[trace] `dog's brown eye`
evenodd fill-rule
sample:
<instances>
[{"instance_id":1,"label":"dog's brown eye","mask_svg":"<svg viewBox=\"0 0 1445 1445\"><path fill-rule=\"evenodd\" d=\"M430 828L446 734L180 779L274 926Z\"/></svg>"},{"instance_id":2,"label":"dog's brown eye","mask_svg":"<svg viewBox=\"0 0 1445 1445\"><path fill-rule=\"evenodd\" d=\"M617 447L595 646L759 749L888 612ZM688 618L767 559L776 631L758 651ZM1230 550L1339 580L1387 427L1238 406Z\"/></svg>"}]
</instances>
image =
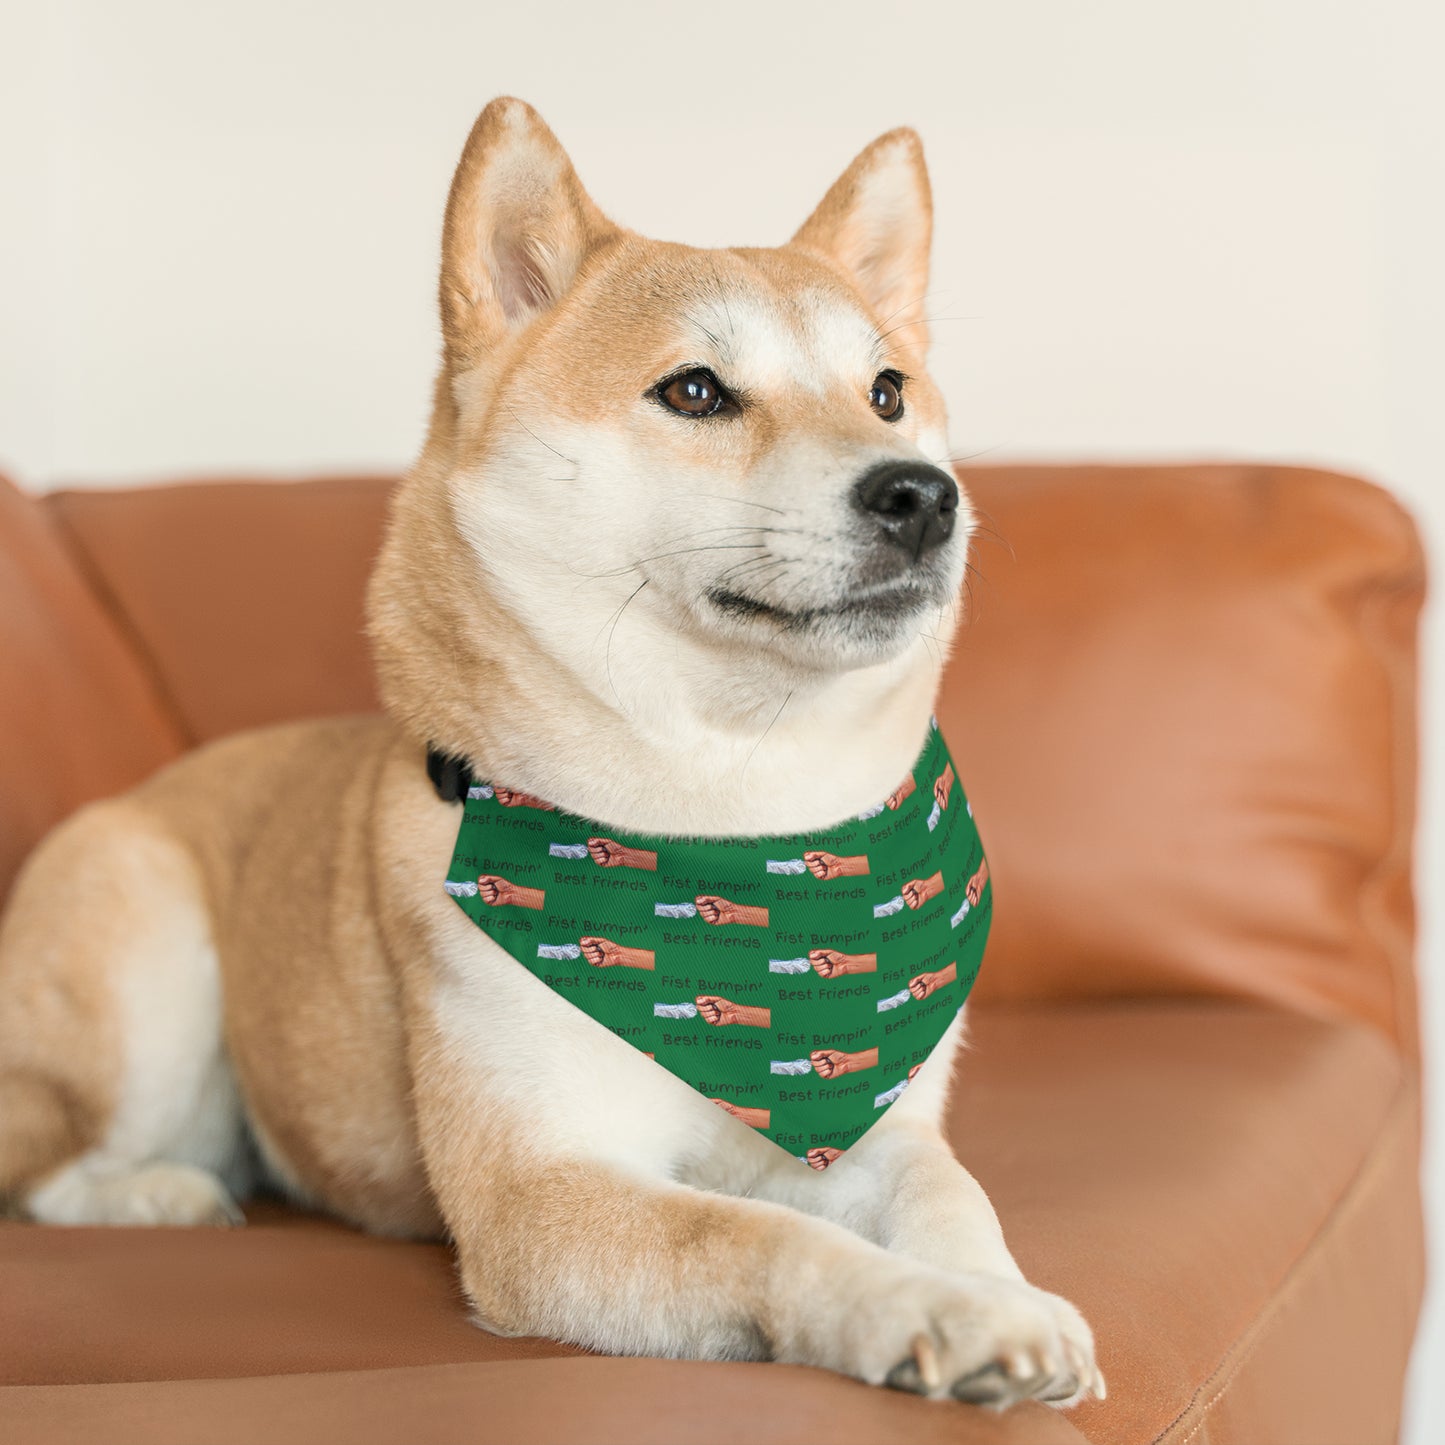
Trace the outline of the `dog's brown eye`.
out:
<instances>
[{"instance_id":1,"label":"dog's brown eye","mask_svg":"<svg viewBox=\"0 0 1445 1445\"><path fill-rule=\"evenodd\" d=\"M869 396L870 403L875 413L885 420L896 420L902 411L902 378L895 373L883 372L875 378Z\"/></svg>"},{"instance_id":2,"label":"dog's brown eye","mask_svg":"<svg viewBox=\"0 0 1445 1445\"><path fill-rule=\"evenodd\" d=\"M707 416L718 410L722 403L723 393L717 380L709 371L698 369L672 378L658 393L664 404L674 411L691 416Z\"/></svg>"}]
</instances>

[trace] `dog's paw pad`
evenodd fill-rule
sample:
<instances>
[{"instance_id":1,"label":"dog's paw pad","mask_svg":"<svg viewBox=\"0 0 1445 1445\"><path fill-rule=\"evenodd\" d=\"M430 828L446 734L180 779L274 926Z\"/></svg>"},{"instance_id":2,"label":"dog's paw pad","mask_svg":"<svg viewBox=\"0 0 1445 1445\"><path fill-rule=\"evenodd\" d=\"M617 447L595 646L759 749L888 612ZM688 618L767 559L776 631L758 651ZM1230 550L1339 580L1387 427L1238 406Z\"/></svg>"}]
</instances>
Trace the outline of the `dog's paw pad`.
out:
<instances>
[{"instance_id":1,"label":"dog's paw pad","mask_svg":"<svg viewBox=\"0 0 1445 1445\"><path fill-rule=\"evenodd\" d=\"M892 1368L883 1381L888 1388L921 1395L927 1394L927 1389L922 1380L916 1361L911 1356Z\"/></svg>"},{"instance_id":2,"label":"dog's paw pad","mask_svg":"<svg viewBox=\"0 0 1445 1445\"><path fill-rule=\"evenodd\" d=\"M1002 1405L1015 1396L1015 1388L1004 1365L994 1362L955 1381L950 1390L956 1399L968 1403L983 1405Z\"/></svg>"},{"instance_id":3,"label":"dog's paw pad","mask_svg":"<svg viewBox=\"0 0 1445 1445\"><path fill-rule=\"evenodd\" d=\"M1077 1376L1070 1375L1059 1378L1051 1383L1046 1393L1039 1394L1037 1398L1046 1403L1053 1404L1063 1404L1072 1401L1079 1393L1079 1382Z\"/></svg>"}]
</instances>

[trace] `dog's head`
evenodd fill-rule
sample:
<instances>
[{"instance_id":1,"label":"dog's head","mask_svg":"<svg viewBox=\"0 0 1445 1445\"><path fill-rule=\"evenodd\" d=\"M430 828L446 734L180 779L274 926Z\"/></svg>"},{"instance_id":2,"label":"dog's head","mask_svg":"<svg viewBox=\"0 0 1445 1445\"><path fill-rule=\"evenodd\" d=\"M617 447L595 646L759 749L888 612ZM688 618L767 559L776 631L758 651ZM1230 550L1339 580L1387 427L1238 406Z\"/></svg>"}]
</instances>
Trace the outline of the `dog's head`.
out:
<instances>
[{"instance_id":1,"label":"dog's head","mask_svg":"<svg viewBox=\"0 0 1445 1445\"><path fill-rule=\"evenodd\" d=\"M500 627L523 625L538 647L593 681L620 625L683 644L689 668L735 669L741 655L761 669L816 678L877 666L916 648L938 661L962 577L972 514L945 462L945 407L926 370L925 298L931 226L930 192L919 141L908 129L884 134L856 158L790 242L775 249L699 249L647 240L612 224L587 197L562 147L531 107L501 99L484 110L467 143L448 198L441 282L444 357L428 444L391 534L410 530L410 577L385 558L371 616L385 681L389 652L415 644L417 628L484 624L456 593L477 587ZM416 571L418 550L452 578L446 589ZM420 620L415 611L444 602L445 619Z\"/></svg>"}]
</instances>

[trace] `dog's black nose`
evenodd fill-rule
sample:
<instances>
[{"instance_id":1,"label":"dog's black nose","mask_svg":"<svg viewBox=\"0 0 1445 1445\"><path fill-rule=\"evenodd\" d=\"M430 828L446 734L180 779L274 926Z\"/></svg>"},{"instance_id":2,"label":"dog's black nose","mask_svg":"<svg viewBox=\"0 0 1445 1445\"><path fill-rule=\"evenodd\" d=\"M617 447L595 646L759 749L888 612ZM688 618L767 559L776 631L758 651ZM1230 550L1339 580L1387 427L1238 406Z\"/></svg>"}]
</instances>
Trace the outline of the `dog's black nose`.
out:
<instances>
[{"instance_id":1,"label":"dog's black nose","mask_svg":"<svg viewBox=\"0 0 1445 1445\"><path fill-rule=\"evenodd\" d=\"M927 463L901 460L880 463L868 469L854 486L854 505L875 520L887 538L909 553L914 560L946 541L953 532L959 501L958 487L952 475Z\"/></svg>"}]
</instances>

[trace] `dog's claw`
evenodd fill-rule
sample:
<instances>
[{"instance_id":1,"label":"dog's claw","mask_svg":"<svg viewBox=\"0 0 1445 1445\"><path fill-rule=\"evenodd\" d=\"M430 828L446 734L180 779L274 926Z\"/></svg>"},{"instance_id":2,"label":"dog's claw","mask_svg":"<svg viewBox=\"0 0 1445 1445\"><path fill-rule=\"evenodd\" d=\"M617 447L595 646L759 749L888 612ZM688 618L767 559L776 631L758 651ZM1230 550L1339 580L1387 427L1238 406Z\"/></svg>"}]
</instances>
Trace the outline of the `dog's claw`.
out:
<instances>
[{"instance_id":1,"label":"dog's claw","mask_svg":"<svg viewBox=\"0 0 1445 1445\"><path fill-rule=\"evenodd\" d=\"M936 1348L931 1337L923 1333L918 1333L911 1342L912 1358L916 1361L919 1374L928 1391L938 1390L942 1382L942 1378Z\"/></svg>"},{"instance_id":2,"label":"dog's claw","mask_svg":"<svg viewBox=\"0 0 1445 1445\"><path fill-rule=\"evenodd\" d=\"M1013 1349L1003 1355L1001 1363L1008 1374L1016 1380L1024 1380L1036 1373L1036 1365L1034 1359L1023 1349Z\"/></svg>"}]
</instances>

